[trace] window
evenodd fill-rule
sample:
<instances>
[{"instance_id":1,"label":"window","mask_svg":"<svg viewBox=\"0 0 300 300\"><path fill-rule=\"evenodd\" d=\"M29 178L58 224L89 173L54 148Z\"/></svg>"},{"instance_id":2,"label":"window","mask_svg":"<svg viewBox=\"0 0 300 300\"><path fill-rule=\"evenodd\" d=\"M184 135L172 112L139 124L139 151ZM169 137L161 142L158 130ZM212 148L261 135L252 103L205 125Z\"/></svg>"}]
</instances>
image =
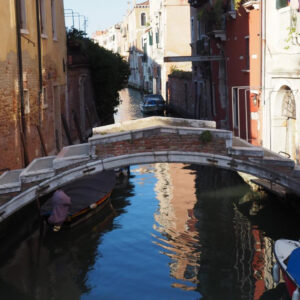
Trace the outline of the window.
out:
<instances>
[{"instance_id":1,"label":"window","mask_svg":"<svg viewBox=\"0 0 300 300\"><path fill-rule=\"evenodd\" d=\"M216 83L213 82L212 85L212 110L213 116L216 116L217 115L216 110Z\"/></svg>"},{"instance_id":2,"label":"window","mask_svg":"<svg viewBox=\"0 0 300 300\"><path fill-rule=\"evenodd\" d=\"M194 40L194 19L192 16L191 21L191 42L195 41Z\"/></svg>"},{"instance_id":3,"label":"window","mask_svg":"<svg viewBox=\"0 0 300 300\"><path fill-rule=\"evenodd\" d=\"M42 36L46 37L46 17L45 4L45 0L40 0L40 20L41 32Z\"/></svg>"},{"instance_id":4,"label":"window","mask_svg":"<svg viewBox=\"0 0 300 300\"><path fill-rule=\"evenodd\" d=\"M238 109L238 90L237 88L233 88L233 113L232 111L233 117L233 126L234 128L238 128L239 119L238 114L239 114Z\"/></svg>"},{"instance_id":5,"label":"window","mask_svg":"<svg viewBox=\"0 0 300 300\"><path fill-rule=\"evenodd\" d=\"M26 1L24 0L18 0L19 8L20 9L19 14L20 28L22 32L27 31L27 24L26 7Z\"/></svg>"},{"instance_id":6,"label":"window","mask_svg":"<svg viewBox=\"0 0 300 300\"><path fill-rule=\"evenodd\" d=\"M276 0L276 8L278 9L283 8L288 6L290 1L288 0Z\"/></svg>"},{"instance_id":7,"label":"window","mask_svg":"<svg viewBox=\"0 0 300 300\"><path fill-rule=\"evenodd\" d=\"M197 20L197 40L200 40L201 38L201 24L200 20Z\"/></svg>"},{"instance_id":8,"label":"window","mask_svg":"<svg viewBox=\"0 0 300 300\"><path fill-rule=\"evenodd\" d=\"M246 59L245 64L246 70L249 70L250 68L250 55L249 50L250 52L249 47L249 36L248 36L246 37L245 38L245 61Z\"/></svg>"},{"instance_id":9,"label":"window","mask_svg":"<svg viewBox=\"0 0 300 300\"><path fill-rule=\"evenodd\" d=\"M52 36L54 40L57 40L56 22L56 13L55 4L55 0L51 0L51 9L52 25Z\"/></svg>"},{"instance_id":10,"label":"window","mask_svg":"<svg viewBox=\"0 0 300 300\"><path fill-rule=\"evenodd\" d=\"M141 15L141 26L146 26L146 15L147 14L143 13Z\"/></svg>"},{"instance_id":11,"label":"window","mask_svg":"<svg viewBox=\"0 0 300 300\"><path fill-rule=\"evenodd\" d=\"M149 38L149 45L152 46L153 44L153 35L152 31L150 31L148 32Z\"/></svg>"}]
</instances>

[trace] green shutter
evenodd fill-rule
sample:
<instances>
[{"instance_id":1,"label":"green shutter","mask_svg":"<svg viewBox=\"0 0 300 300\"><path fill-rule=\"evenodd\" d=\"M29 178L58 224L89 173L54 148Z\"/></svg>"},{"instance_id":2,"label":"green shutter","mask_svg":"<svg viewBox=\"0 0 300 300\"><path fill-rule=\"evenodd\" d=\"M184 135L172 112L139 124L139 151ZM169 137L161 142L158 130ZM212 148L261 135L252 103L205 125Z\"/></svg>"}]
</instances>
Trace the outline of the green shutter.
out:
<instances>
[{"instance_id":1,"label":"green shutter","mask_svg":"<svg viewBox=\"0 0 300 300\"><path fill-rule=\"evenodd\" d=\"M148 33L149 37L149 45L152 46L153 44L153 37L152 32L149 31Z\"/></svg>"}]
</instances>

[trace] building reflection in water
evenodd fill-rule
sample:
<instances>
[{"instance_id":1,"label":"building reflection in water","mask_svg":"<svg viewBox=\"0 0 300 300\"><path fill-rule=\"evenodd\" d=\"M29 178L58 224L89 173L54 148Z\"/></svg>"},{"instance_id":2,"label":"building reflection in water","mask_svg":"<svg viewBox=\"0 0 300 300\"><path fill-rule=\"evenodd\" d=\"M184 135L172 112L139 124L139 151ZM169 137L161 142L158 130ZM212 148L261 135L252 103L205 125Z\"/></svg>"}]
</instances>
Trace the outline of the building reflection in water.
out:
<instances>
[{"instance_id":1,"label":"building reflection in water","mask_svg":"<svg viewBox=\"0 0 300 300\"><path fill-rule=\"evenodd\" d=\"M274 288L271 269L274 263L274 256L272 250L272 239L263 235L259 227L251 224L248 218L241 213L235 204L244 199L253 204L252 197L257 197L236 173L207 167L193 167L176 164L162 164L155 164L155 174L157 181L155 188L157 198L159 202L159 207L154 217L156 222L153 227L157 231L154 242L162 248L161 253L170 257L170 274L175 280L172 286L186 290L195 290L208 299L237 299L258 300L266 290Z\"/></svg>"},{"instance_id":2,"label":"building reflection in water","mask_svg":"<svg viewBox=\"0 0 300 300\"><path fill-rule=\"evenodd\" d=\"M198 262L200 254L199 249L199 241L198 232L196 226L197 220L194 216L193 209L196 203L195 186L194 187L195 175L193 171L185 168L181 165L177 164L155 164L155 174L157 178L157 183L155 187L157 198L159 202L159 208L154 217L157 223L154 225L154 229L162 235L155 236L155 243L159 245L163 248L163 253L171 258L170 269L171 276L178 280L172 284L175 287L179 287L186 290L191 290L196 289L197 285Z\"/></svg>"},{"instance_id":3,"label":"building reflection in water","mask_svg":"<svg viewBox=\"0 0 300 300\"><path fill-rule=\"evenodd\" d=\"M104 293L110 294L116 292L113 283L111 288L103 284L103 280L114 283L115 274L118 274L119 296L125 290L140 296L152 289L154 293L166 292L162 297L167 299L171 292L175 299L199 299L249 300L280 299L284 286L275 287L271 274L274 258L272 250L273 240L282 237L294 239L299 238L300 220L287 214L280 208L274 208L274 202L268 206L260 194L251 192L249 188L236 173L207 167L160 163L160 164L136 166L130 177L124 180L114 192L113 197L114 212L101 224L97 216L81 226L64 234L41 238L38 231L26 239L8 257L1 257L0 268L0 299L78 299ZM112 235L105 240L104 235L111 231ZM153 198L153 186L154 186L157 203ZM126 217L114 222L119 215ZM144 215L146 216L142 226L140 222ZM132 278L129 288L127 278ZM139 299L142 297L132 297L129 299ZM136 287L136 281L140 286Z\"/></svg>"}]
</instances>

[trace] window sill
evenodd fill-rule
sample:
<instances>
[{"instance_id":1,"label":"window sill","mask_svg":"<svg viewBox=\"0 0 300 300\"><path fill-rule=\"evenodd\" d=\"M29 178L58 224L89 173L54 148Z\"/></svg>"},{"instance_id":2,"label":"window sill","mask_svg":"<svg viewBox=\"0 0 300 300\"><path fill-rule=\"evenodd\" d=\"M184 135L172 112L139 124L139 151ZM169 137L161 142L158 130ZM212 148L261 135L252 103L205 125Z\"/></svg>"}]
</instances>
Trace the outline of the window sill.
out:
<instances>
[{"instance_id":1,"label":"window sill","mask_svg":"<svg viewBox=\"0 0 300 300\"><path fill-rule=\"evenodd\" d=\"M57 37L53 37L53 41L55 42L59 42L58 41Z\"/></svg>"},{"instance_id":2,"label":"window sill","mask_svg":"<svg viewBox=\"0 0 300 300\"><path fill-rule=\"evenodd\" d=\"M246 73L250 73L250 70L248 69L242 69L241 72Z\"/></svg>"},{"instance_id":3,"label":"window sill","mask_svg":"<svg viewBox=\"0 0 300 300\"><path fill-rule=\"evenodd\" d=\"M43 33L41 34L41 38L46 39L48 39L48 35Z\"/></svg>"},{"instance_id":4,"label":"window sill","mask_svg":"<svg viewBox=\"0 0 300 300\"><path fill-rule=\"evenodd\" d=\"M42 107L42 109L47 109L48 108L48 104L43 104Z\"/></svg>"},{"instance_id":5,"label":"window sill","mask_svg":"<svg viewBox=\"0 0 300 300\"><path fill-rule=\"evenodd\" d=\"M283 13L290 12L290 8L291 10L290 6L285 6L287 7L278 8L276 9L278 13Z\"/></svg>"}]
</instances>

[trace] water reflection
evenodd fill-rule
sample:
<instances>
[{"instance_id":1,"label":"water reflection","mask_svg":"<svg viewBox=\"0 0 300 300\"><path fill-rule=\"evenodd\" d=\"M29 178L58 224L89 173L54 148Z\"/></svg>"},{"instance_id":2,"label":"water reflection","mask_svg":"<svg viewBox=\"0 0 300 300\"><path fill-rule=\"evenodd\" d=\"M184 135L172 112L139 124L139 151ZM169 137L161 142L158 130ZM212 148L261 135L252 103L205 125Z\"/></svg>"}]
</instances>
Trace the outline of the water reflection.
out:
<instances>
[{"instance_id":1,"label":"water reflection","mask_svg":"<svg viewBox=\"0 0 300 300\"><path fill-rule=\"evenodd\" d=\"M138 90L130 89L126 89L128 88L124 89L119 92L121 103L121 104L114 116L115 122L116 123L120 123L120 122L142 118L143 116L140 110L140 106L139 106L142 100L142 95Z\"/></svg>"},{"instance_id":2,"label":"water reflection","mask_svg":"<svg viewBox=\"0 0 300 300\"><path fill-rule=\"evenodd\" d=\"M237 174L215 168L162 163L151 165L144 165L132 167L130 178L124 178L112 195L114 209L104 220L97 216L73 230L59 234L40 236L38 230L22 242L10 258L0 263L0 283L1 299L175 299L233 299L246 300L279 299L284 296L285 290L283 285L275 287L271 274L274 258L272 247L274 238L281 237L299 238L299 221L289 210L285 211L265 194L253 193ZM286 226L277 225L279 216Z\"/></svg>"},{"instance_id":3,"label":"water reflection","mask_svg":"<svg viewBox=\"0 0 300 300\"><path fill-rule=\"evenodd\" d=\"M119 184L114 197L114 209L108 209L101 214L95 216L79 226L69 230L63 231L58 234L48 232L41 234L40 228L34 232L25 240L20 245L5 261L0 261L0 283L1 299L80 299L82 294L88 293L93 289L87 280L88 273L92 270L97 260L101 258L101 252L99 248L102 242L102 238L105 233L119 228L120 224L115 224L114 219L122 214L126 211L125 207L130 204L123 196L128 197L132 196L133 185L125 181Z\"/></svg>"},{"instance_id":4,"label":"water reflection","mask_svg":"<svg viewBox=\"0 0 300 300\"><path fill-rule=\"evenodd\" d=\"M284 288L276 288L272 276L272 268L275 260L272 248L274 232L268 236L264 230L268 228L274 228L273 223L278 224L276 219L264 216L265 212L274 210L274 206L265 208L270 198L265 194L258 192L252 192L236 173L207 167L196 167L176 165L157 164L154 172L157 179L155 188L156 196L159 201L159 208L154 217L157 223L153 227L158 233L154 235L155 239L154 243L162 248L161 252L170 258L170 275L175 279L171 286L188 291L196 291L205 299L245 299L250 300L268 299L269 295L278 295L278 297L285 297L286 292ZM299 230L291 234L298 220L295 215L286 230L289 237L299 234ZM255 213L256 225L248 221ZM283 237L282 230L276 233ZM269 224L265 228L264 224Z\"/></svg>"},{"instance_id":5,"label":"water reflection","mask_svg":"<svg viewBox=\"0 0 300 300\"><path fill-rule=\"evenodd\" d=\"M157 181L155 187L156 197L159 202L159 207L154 216L157 223L154 224L154 229L161 235L154 235L156 244L162 248L162 253L166 255L171 259L170 268L170 275L176 279L171 286L187 290L196 290L197 285L198 261L200 255L199 246L199 234L196 227L197 219L195 218L193 209L196 203L195 186L195 174L190 170L182 168L182 165L172 164L157 164L155 167L155 174Z\"/></svg>"}]
</instances>

